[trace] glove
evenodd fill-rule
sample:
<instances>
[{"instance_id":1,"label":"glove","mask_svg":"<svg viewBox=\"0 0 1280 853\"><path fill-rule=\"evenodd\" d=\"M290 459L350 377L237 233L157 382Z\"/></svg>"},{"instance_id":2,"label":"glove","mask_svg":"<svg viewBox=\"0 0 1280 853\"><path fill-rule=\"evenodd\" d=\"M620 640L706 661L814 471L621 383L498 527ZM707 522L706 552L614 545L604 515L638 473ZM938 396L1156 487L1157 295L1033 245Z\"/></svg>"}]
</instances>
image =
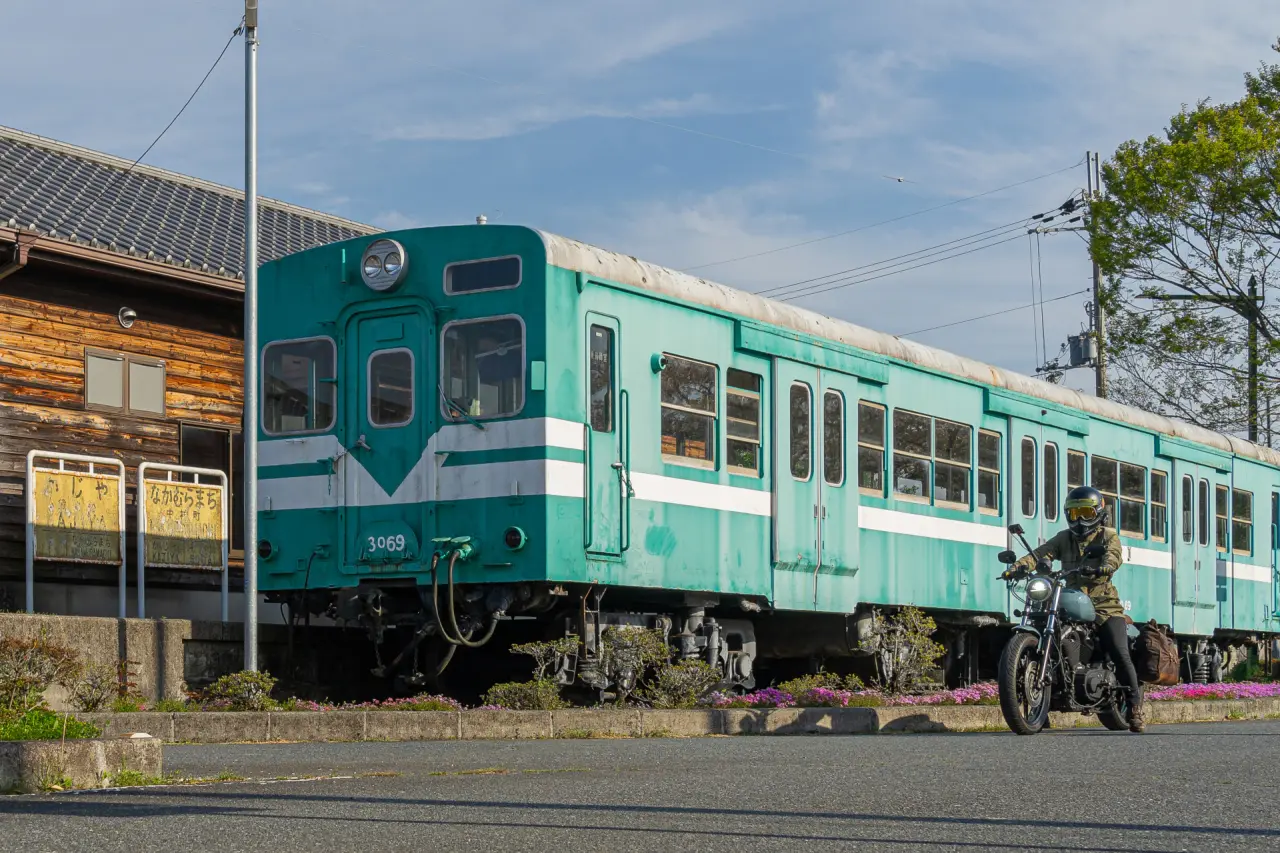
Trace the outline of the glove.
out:
<instances>
[{"instance_id":1,"label":"glove","mask_svg":"<svg viewBox=\"0 0 1280 853\"><path fill-rule=\"evenodd\" d=\"M1086 566L1080 569L1080 574L1086 577L1095 578L1102 574L1101 568L1097 566Z\"/></svg>"}]
</instances>

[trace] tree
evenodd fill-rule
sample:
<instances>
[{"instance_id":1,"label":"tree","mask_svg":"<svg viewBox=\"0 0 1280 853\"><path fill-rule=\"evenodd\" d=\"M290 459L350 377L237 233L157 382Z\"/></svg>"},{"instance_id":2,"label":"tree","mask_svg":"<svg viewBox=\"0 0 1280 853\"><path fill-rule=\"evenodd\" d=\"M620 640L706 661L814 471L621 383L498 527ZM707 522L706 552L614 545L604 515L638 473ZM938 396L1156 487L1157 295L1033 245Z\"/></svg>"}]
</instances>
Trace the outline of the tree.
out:
<instances>
[{"instance_id":1,"label":"tree","mask_svg":"<svg viewBox=\"0 0 1280 853\"><path fill-rule=\"evenodd\" d=\"M1280 65L1263 64L1257 74L1245 74L1245 95L1237 102L1215 106L1204 100L1173 117L1163 136L1124 143L1103 169L1105 194L1090 206L1090 251L1106 277L1102 303L1109 313L1107 353L1117 371L1112 395L1123 402L1220 431L1244 434L1248 429L1247 340L1251 318L1256 316L1261 397L1280 401L1280 305L1270 306L1249 299L1251 278L1264 301L1280 284L1272 269L1280 258Z\"/></svg>"}]
</instances>

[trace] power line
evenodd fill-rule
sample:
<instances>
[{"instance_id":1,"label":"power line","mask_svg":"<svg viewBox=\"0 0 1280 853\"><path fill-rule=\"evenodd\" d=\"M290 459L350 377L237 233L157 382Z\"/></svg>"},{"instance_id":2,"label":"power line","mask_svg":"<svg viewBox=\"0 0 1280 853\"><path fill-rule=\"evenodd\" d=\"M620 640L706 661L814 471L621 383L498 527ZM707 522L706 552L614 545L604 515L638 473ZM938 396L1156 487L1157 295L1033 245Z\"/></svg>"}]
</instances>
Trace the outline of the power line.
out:
<instances>
[{"instance_id":1,"label":"power line","mask_svg":"<svg viewBox=\"0 0 1280 853\"><path fill-rule=\"evenodd\" d=\"M894 337L907 337L978 321L1035 307L1036 302L1011 308L932 327L899 334ZM1088 293L1089 289L1083 289L1046 300L1050 303L1067 299L1076 296Z\"/></svg>"},{"instance_id":2,"label":"power line","mask_svg":"<svg viewBox=\"0 0 1280 853\"><path fill-rule=\"evenodd\" d=\"M1069 166L1034 177L909 213L846 230L775 248L723 260L685 267L680 270L686 272L756 258L813 244L882 226L966 202L1047 178L1076 168L1082 160Z\"/></svg>"}]
</instances>

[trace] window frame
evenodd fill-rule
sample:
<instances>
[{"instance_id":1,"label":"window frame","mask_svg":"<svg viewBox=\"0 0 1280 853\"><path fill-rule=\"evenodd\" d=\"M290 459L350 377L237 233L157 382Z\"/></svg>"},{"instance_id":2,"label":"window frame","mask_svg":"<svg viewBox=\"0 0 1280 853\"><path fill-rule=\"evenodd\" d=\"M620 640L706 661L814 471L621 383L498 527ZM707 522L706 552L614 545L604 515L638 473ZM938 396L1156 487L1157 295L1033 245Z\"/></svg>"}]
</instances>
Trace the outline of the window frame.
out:
<instances>
[{"instance_id":1,"label":"window frame","mask_svg":"<svg viewBox=\"0 0 1280 853\"><path fill-rule=\"evenodd\" d=\"M528 404L528 374L529 370L527 325L521 315L512 313L498 315L454 320L446 323L441 329L439 335L439 359L437 363L437 369L439 385L438 406L446 424L458 423L460 419L455 417L447 405L443 385L446 379L445 368L445 349L449 329L454 327L514 318L519 323L521 330L521 369L520 374L521 404L515 411L503 414L474 416L474 420L483 421L508 419L518 417Z\"/></svg>"},{"instance_id":2,"label":"window frame","mask_svg":"<svg viewBox=\"0 0 1280 853\"><path fill-rule=\"evenodd\" d=\"M1067 452L1066 483L1068 491L1077 487L1085 485L1089 479L1089 473L1088 454L1079 450L1068 448ZM1082 474L1081 479L1077 482L1072 482L1071 471L1071 463L1074 458L1079 458Z\"/></svg>"},{"instance_id":3,"label":"window frame","mask_svg":"<svg viewBox=\"0 0 1280 853\"><path fill-rule=\"evenodd\" d=\"M1037 518L1040 509L1039 500L1040 479L1036 464L1038 460L1040 443L1033 437L1023 435L1019 443L1020 460L1019 497L1019 509L1023 518ZM1029 443L1031 447L1030 459L1032 464L1030 493L1032 501L1031 512L1027 512L1026 496L1027 492L1026 469L1025 463L1027 457L1026 448Z\"/></svg>"},{"instance_id":4,"label":"window frame","mask_svg":"<svg viewBox=\"0 0 1280 853\"><path fill-rule=\"evenodd\" d=\"M1224 484L1214 484L1214 500L1213 505L1214 527L1214 545L1216 553L1227 553L1232 550L1231 531L1231 489ZM1220 508L1225 511L1221 514L1219 512Z\"/></svg>"},{"instance_id":5,"label":"window frame","mask_svg":"<svg viewBox=\"0 0 1280 853\"><path fill-rule=\"evenodd\" d=\"M518 288L523 282L523 259L521 255L514 254L506 255L449 262L442 271L442 284L443 292L448 296L466 296L479 293L488 293L514 289ZM457 267L473 264L512 259L518 260L519 274L515 284L469 290L458 291L452 290L450 271Z\"/></svg>"},{"instance_id":6,"label":"window frame","mask_svg":"<svg viewBox=\"0 0 1280 853\"><path fill-rule=\"evenodd\" d=\"M385 429L402 427L412 425L417 413L416 403L417 391L416 383L417 375L416 355L410 347L395 347L371 351L366 361L366 406L365 411L367 424L374 429ZM378 357L402 352L408 354L410 359L410 369L409 382L410 402L408 418L404 421L389 423L376 423L372 420L374 383L372 370L373 360Z\"/></svg>"},{"instance_id":7,"label":"window frame","mask_svg":"<svg viewBox=\"0 0 1280 853\"><path fill-rule=\"evenodd\" d=\"M885 488L886 473L887 433L889 426L888 408L884 404L873 401L859 399L858 403L859 411L857 440L858 454L858 473L859 493L884 498L886 493ZM879 452L879 475L882 486L878 489L862 485L862 477L861 454L863 449ZM880 444L876 445L864 441L861 431L861 410L864 406L870 409L877 409L881 414Z\"/></svg>"},{"instance_id":8,"label":"window frame","mask_svg":"<svg viewBox=\"0 0 1280 853\"><path fill-rule=\"evenodd\" d=\"M263 346L259 361L259 424L263 433L273 437L315 435L331 432L336 428L339 418L340 396L337 392L337 383L330 383L334 389L334 396L331 422L327 427L308 430L273 432L267 428L266 407L268 399L265 393L265 385L267 377L266 366L267 357L272 347L293 344L321 341L328 343L332 352L335 377L340 368L337 344L332 336L325 335L286 339L272 341Z\"/></svg>"},{"instance_id":9,"label":"window frame","mask_svg":"<svg viewBox=\"0 0 1280 853\"><path fill-rule=\"evenodd\" d=\"M1195 500L1196 490L1194 478L1191 474L1183 474L1181 480L1179 513L1181 517L1181 525L1182 543L1190 545L1195 543L1196 538L1195 523L1196 519Z\"/></svg>"},{"instance_id":10,"label":"window frame","mask_svg":"<svg viewBox=\"0 0 1280 853\"><path fill-rule=\"evenodd\" d=\"M1243 556L1253 556L1254 504L1254 492L1246 490L1232 488L1230 492L1229 521L1230 536L1229 543L1232 554ZM1249 517L1243 520L1236 518L1236 495L1247 495L1249 500ZM1246 547L1239 547L1236 529L1236 524L1243 525L1246 529Z\"/></svg>"},{"instance_id":11,"label":"window frame","mask_svg":"<svg viewBox=\"0 0 1280 853\"><path fill-rule=\"evenodd\" d=\"M82 392L83 408L87 411L96 411L156 419L167 419L167 360L146 356L134 355L120 351L85 346L82 359ZM121 373L121 392L122 406L118 407L97 403L91 403L89 399L89 387L88 364L90 356L102 359L119 360L122 366ZM161 392L162 412L157 412L146 409L134 409L131 404L130 373L130 365L135 363L147 367L158 367L161 372Z\"/></svg>"},{"instance_id":12,"label":"window frame","mask_svg":"<svg viewBox=\"0 0 1280 853\"><path fill-rule=\"evenodd\" d=\"M731 476L752 477L758 479L763 478L763 470L764 382L764 376L739 367L725 367L725 468ZM729 434L728 425L730 421L745 423L742 419L732 418L729 413L728 399L729 395L755 400L757 408L756 435L754 439ZM730 463L729 442L753 443L756 448L756 466L754 470ZM753 377L757 383L757 391L731 385L729 379L729 371L735 371Z\"/></svg>"},{"instance_id":13,"label":"window frame","mask_svg":"<svg viewBox=\"0 0 1280 853\"><path fill-rule=\"evenodd\" d=\"M586 355L587 405L587 422L592 432L604 434L614 434L618 428L617 417L617 385L616 381L617 369L617 336L613 327L597 322L588 322L587 329ZM593 398L593 334L596 328L606 333L608 341L608 355L609 359L607 391L608 409L608 428L601 428L596 425Z\"/></svg>"},{"instance_id":14,"label":"window frame","mask_svg":"<svg viewBox=\"0 0 1280 853\"><path fill-rule=\"evenodd\" d=\"M837 389L827 387L823 392L822 424L823 472L823 484L835 488L843 487L847 479L846 462L846 398L844 393ZM839 452L838 457L840 478L835 481L828 479L829 470L828 465L829 456L827 445L828 431L827 408L827 401L829 397L835 397L839 401L838 422L838 432Z\"/></svg>"},{"instance_id":15,"label":"window frame","mask_svg":"<svg viewBox=\"0 0 1280 853\"><path fill-rule=\"evenodd\" d=\"M1199 536L1198 543L1201 548L1210 546L1209 521L1211 510L1210 506L1209 483L1207 479L1200 478L1197 488L1198 511L1196 520L1199 530Z\"/></svg>"},{"instance_id":16,"label":"window frame","mask_svg":"<svg viewBox=\"0 0 1280 853\"><path fill-rule=\"evenodd\" d=\"M927 434L929 445L928 453L923 455L910 451L900 451L896 444L896 425L891 418L888 426L892 450L890 489L895 498L912 502L933 505L934 499L934 417L914 410L902 408L894 408L892 414L895 419L899 413L925 419L928 425ZM914 495L897 490L896 459L899 455L926 463L926 468L922 482L929 493L921 495Z\"/></svg>"},{"instance_id":17,"label":"window frame","mask_svg":"<svg viewBox=\"0 0 1280 853\"><path fill-rule=\"evenodd\" d=\"M667 368L658 374L659 425L658 423L659 453L663 463L668 464L705 470L716 470L719 463L717 452L720 434L720 366L715 363L663 351L662 356L667 362ZM662 390L662 376L669 367L672 359L709 367L713 370L714 380L714 390L711 396L714 407L712 411L699 410L665 402ZM712 422L711 437L707 447L712 458L702 460L692 457L669 454L662 450L662 413L668 409L701 417L710 417Z\"/></svg>"},{"instance_id":18,"label":"window frame","mask_svg":"<svg viewBox=\"0 0 1280 853\"><path fill-rule=\"evenodd\" d=\"M974 428L971 424L940 417L931 417L931 450L932 464L930 474L932 482L931 489L931 500L933 505L954 509L971 510L973 502L973 482L974 456L976 449L974 442ZM969 448L969 459L965 462L941 458L938 454L938 439L937 428L939 422L949 426L967 429ZM963 469L966 477L966 492L968 501L941 500L937 497L938 485L937 479L939 464L954 469Z\"/></svg>"},{"instance_id":19,"label":"window frame","mask_svg":"<svg viewBox=\"0 0 1280 853\"><path fill-rule=\"evenodd\" d=\"M807 383L799 380L793 380L788 384L787 410L788 414L787 433L788 471L794 481L804 483L810 482L814 474L813 462L814 428L814 422L813 387ZM792 390L798 387L805 390L807 405L807 446L805 475L802 479L795 473L795 459L793 445L796 434L795 429L795 418L791 403Z\"/></svg>"},{"instance_id":20,"label":"window frame","mask_svg":"<svg viewBox=\"0 0 1280 853\"><path fill-rule=\"evenodd\" d=\"M1152 541L1165 542L1169 541L1168 528L1170 498L1169 489L1169 477L1166 471L1160 469L1150 468L1148 474L1148 536ZM1156 502L1154 484L1158 477L1163 483L1164 502ZM1161 508L1163 521L1158 530L1155 520L1157 506Z\"/></svg>"},{"instance_id":21,"label":"window frame","mask_svg":"<svg viewBox=\"0 0 1280 853\"><path fill-rule=\"evenodd\" d=\"M1149 484L1150 468L1110 457L1094 454L1089 461L1089 471L1090 486L1098 490L1104 497L1104 502L1109 510L1113 509L1112 525L1119 535L1132 539L1147 539L1150 513ZM1124 480L1122 470L1126 466L1141 472L1140 480L1142 484L1143 492L1141 499L1126 496L1123 489ZM1124 504L1141 503L1140 517L1143 528L1141 531L1128 529L1123 526ZM1111 467L1115 477L1115 491L1110 491L1097 484L1094 474L1094 466L1105 463Z\"/></svg>"},{"instance_id":22,"label":"window frame","mask_svg":"<svg viewBox=\"0 0 1280 853\"><path fill-rule=\"evenodd\" d=\"M1057 521L1060 513L1060 496L1058 490L1058 480L1060 452L1057 442L1044 441L1041 450L1042 474L1041 478L1042 492L1042 508L1043 516L1046 521L1053 522ZM1051 450L1053 459L1051 466L1049 458Z\"/></svg>"},{"instance_id":23,"label":"window frame","mask_svg":"<svg viewBox=\"0 0 1280 853\"><path fill-rule=\"evenodd\" d=\"M987 507L978 502L978 508L980 513L998 517L1002 516L1002 497L1003 473L1000 467L993 469L981 465L981 451L980 446L983 435L995 437L997 443L996 452L997 466L1001 465L1003 458L1003 434L996 430L978 428L978 443L976 461L979 481L983 473L994 475L995 479L995 491L994 498L997 506ZM975 501L979 500L978 495L980 491L975 485Z\"/></svg>"}]
</instances>

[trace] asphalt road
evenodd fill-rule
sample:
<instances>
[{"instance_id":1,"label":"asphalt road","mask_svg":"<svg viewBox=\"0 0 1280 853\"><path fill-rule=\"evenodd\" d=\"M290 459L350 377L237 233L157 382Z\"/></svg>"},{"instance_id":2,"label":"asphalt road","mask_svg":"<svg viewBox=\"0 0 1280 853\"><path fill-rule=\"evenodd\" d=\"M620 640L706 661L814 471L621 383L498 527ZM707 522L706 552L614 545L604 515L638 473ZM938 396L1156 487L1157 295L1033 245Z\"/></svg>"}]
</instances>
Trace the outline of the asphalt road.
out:
<instances>
[{"instance_id":1,"label":"asphalt road","mask_svg":"<svg viewBox=\"0 0 1280 853\"><path fill-rule=\"evenodd\" d=\"M254 780L324 772L332 777L308 781L251 782L0 798L0 850L39 851L333 851L666 850L727 851L835 849L904 850L1159 851L1280 850L1280 721L1154 727L1142 736L1076 729L1021 739L1010 734L777 737L383 744L180 746L166 748L166 770L202 777L230 771Z\"/></svg>"}]
</instances>

